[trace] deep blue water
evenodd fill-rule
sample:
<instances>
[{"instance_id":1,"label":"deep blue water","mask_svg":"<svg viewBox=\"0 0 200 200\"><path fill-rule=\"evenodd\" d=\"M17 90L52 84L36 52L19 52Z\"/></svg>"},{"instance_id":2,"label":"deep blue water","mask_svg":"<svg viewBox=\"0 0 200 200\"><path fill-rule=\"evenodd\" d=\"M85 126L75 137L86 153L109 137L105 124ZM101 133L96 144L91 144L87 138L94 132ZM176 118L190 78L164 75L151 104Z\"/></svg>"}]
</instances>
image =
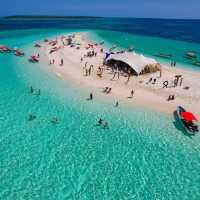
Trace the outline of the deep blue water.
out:
<instances>
[{"instance_id":1,"label":"deep blue water","mask_svg":"<svg viewBox=\"0 0 200 200\"><path fill-rule=\"evenodd\" d=\"M6 30L27 29L41 28L48 29L46 28L68 29L94 29L109 30L129 33L148 36L165 38L170 39L183 41L187 42L200 43L200 20L186 20L164 19L150 19L128 18L96 18L92 19L58 19L52 20L54 19L42 20L16 20L0 19L0 31Z\"/></svg>"}]
</instances>

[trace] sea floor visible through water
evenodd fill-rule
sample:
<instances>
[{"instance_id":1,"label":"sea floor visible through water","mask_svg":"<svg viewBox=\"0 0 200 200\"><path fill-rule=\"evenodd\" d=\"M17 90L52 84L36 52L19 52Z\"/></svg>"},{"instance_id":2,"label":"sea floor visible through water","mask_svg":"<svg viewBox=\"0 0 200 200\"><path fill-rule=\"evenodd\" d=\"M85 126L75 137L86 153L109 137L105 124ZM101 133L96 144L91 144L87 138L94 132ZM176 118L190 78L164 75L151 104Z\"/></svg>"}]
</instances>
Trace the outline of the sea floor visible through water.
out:
<instances>
[{"instance_id":1,"label":"sea floor visible through water","mask_svg":"<svg viewBox=\"0 0 200 200\"><path fill-rule=\"evenodd\" d=\"M38 30L30 31L24 36L22 31L15 31L6 38L0 39L0 43L21 48L26 53L25 57L19 58L9 54L7 55L0 54L0 168L0 199L149 199L188 199L195 200L200 198L200 136L190 137L184 135L182 131L171 115L122 104L116 110L111 99L97 97L92 101L87 101L88 91L78 88L70 82L61 80L45 70L43 66L32 64L27 61L35 42L60 33L58 30L53 30L48 33L42 33ZM91 36L105 40L113 34L117 34L116 38L120 37L120 33L98 32L91 31ZM106 120L109 125L109 130L96 125L99 118ZM32 121L27 120L30 113L36 114L36 119ZM60 120L58 124L51 124L52 117L56 117ZM116 43L120 46L122 42L112 39L107 43ZM31 85L35 90L35 94L31 94L29 90ZM137 40L139 36L130 36L130 40ZM39 88L41 92L41 96L36 95ZM69 32L74 30L66 30L61 33Z\"/></svg>"}]
</instances>

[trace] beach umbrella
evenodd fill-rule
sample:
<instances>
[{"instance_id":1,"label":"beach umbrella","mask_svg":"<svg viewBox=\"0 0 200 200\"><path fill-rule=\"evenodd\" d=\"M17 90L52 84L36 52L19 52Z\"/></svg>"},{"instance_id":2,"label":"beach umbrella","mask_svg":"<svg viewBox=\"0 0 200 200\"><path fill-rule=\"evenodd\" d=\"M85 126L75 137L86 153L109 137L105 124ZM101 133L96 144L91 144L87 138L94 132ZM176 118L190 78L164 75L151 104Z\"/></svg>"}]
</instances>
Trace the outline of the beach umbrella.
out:
<instances>
[{"instance_id":1,"label":"beach umbrella","mask_svg":"<svg viewBox=\"0 0 200 200\"><path fill-rule=\"evenodd\" d=\"M194 115L193 113L189 112L181 112L181 116L187 121L197 121L197 119Z\"/></svg>"}]
</instances>

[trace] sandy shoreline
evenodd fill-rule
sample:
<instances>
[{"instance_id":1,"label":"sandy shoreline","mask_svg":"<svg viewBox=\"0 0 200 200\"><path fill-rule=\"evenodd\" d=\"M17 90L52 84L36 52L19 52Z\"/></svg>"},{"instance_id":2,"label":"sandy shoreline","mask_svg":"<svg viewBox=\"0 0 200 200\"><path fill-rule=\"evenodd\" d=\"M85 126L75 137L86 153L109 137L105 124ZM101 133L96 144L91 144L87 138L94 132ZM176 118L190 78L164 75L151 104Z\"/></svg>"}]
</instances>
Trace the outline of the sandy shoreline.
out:
<instances>
[{"instance_id":1,"label":"sandy shoreline","mask_svg":"<svg viewBox=\"0 0 200 200\"><path fill-rule=\"evenodd\" d=\"M50 54L49 52L53 47L46 42L40 43L42 47L37 49L40 54L40 62L43 62L48 65L48 69L61 79L66 79L74 82L79 87L85 87L95 95L102 94L103 88L108 87L112 88L111 94L104 94L107 96L111 96L115 101L119 101L119 105L122 103L127 103L149 108L155 110L168 113L172 113L178 105L180 105L193 112L200 117L200 73L178 68L166 66L162 65L162 77L158 79L159 72L143 75L131 77L130 81L126 84L127 77L120 76L119 80L111 80L113 76L110 70L104 69L102 79L97 74L98 67L101 66L104 57L104 53L100 53L100 49L105 47L99 45L95 47L95 51L98 52L96 57L87 57L83 58L83 56L87 51L85 47L90 43L88 36L86 32L76 33L74 40L76 43L80 43L80 49L76 49L76 47L64 46L60 37L57 38L57 46L62 47L55 52ZM183 86L163 88L163 82L168 80L169 84L174 80L175 75L183 75ZM93 65L93 69L90 76L84 76L85 71L84 67L86 62L88 63L86 68L91 65ZM157 78L156 84L146 84L150 78ZM167 101L168 95L175 95L175 100ZM134 90L134 94L133 98L128 98L131 90ZM54 59L55 60L54 64L49 65L49 61ZM60 66L61 59L63 59L63 66ZM81 62L81 57L84 60ZM190 89L185 89L186 86Z\"/></svg>"}]
</instances>

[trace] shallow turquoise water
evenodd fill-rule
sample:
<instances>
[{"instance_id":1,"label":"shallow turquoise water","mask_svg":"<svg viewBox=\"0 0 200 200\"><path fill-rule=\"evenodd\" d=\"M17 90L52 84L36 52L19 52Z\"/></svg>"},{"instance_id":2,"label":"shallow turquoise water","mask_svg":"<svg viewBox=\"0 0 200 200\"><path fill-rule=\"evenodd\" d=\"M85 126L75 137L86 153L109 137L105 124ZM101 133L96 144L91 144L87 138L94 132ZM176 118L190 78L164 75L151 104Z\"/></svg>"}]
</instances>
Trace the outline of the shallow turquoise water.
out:
<instances>
[{"instance_id":1,"label":"shallow turquoise water","mask_svg":"<svg viewBox=\"0 0 200 200\"><path fill-rule=\"evenodd\" d=\"M122 105L117 110L113 106L113 100L94 96L96 101L90 102L86 101L88 90L81 90L71 83L61 81L44 70L42 66L31 64L26 61L31 51L30 46L36 41L48 36L54 35L57 30L45 34L36 29L34 32L21 32L9 33L9 37L1 39L0 43L21 47L28 55L24 58L17 58L11 55L0 55L0 178L0 199L106 199L175 199L196 200L200 198L200 135L190 138L186 136L173 125L173 116L139 108ZM105 130L95 125L100 116L109 122L110 130ZM29 93L29 85L41 89L40 97ZM61 123L54 125L50 121L53 116L59 117ZM27 118L29 113L33 113L37 116L36 120L30 122Z\"/></svg>"},{"instance_id":2,"label":"shallow turquoise water","mask_svg":"<svg viewBox=\"0 0 200 200\"><path fill-rule=\"evenodd\" d=\"M170 64L171 60L178 62L176 63L181 67L188 69L196 70L196 71L200 72L200 66L198 66L192 65L192 61L189 59L185 59L184 57L185 53L189 51L194 51L197 55L199 60L200 50L200 44L191 43L173 40L166 39L155 37L148 37L130 34L118 32L110 31L103 31L97 30L99 31L93 31L93 34L91 34L92 38L95 39L99 40L103 39L107 41L107 45L110 46L115 43L119 48L127 48L131 46L134 47L136 52L144 54L153 57L160 62ZM172 59L165 59L154 56L158 53L171 54L173 55Z\"/></svg>"}]
</instances>

